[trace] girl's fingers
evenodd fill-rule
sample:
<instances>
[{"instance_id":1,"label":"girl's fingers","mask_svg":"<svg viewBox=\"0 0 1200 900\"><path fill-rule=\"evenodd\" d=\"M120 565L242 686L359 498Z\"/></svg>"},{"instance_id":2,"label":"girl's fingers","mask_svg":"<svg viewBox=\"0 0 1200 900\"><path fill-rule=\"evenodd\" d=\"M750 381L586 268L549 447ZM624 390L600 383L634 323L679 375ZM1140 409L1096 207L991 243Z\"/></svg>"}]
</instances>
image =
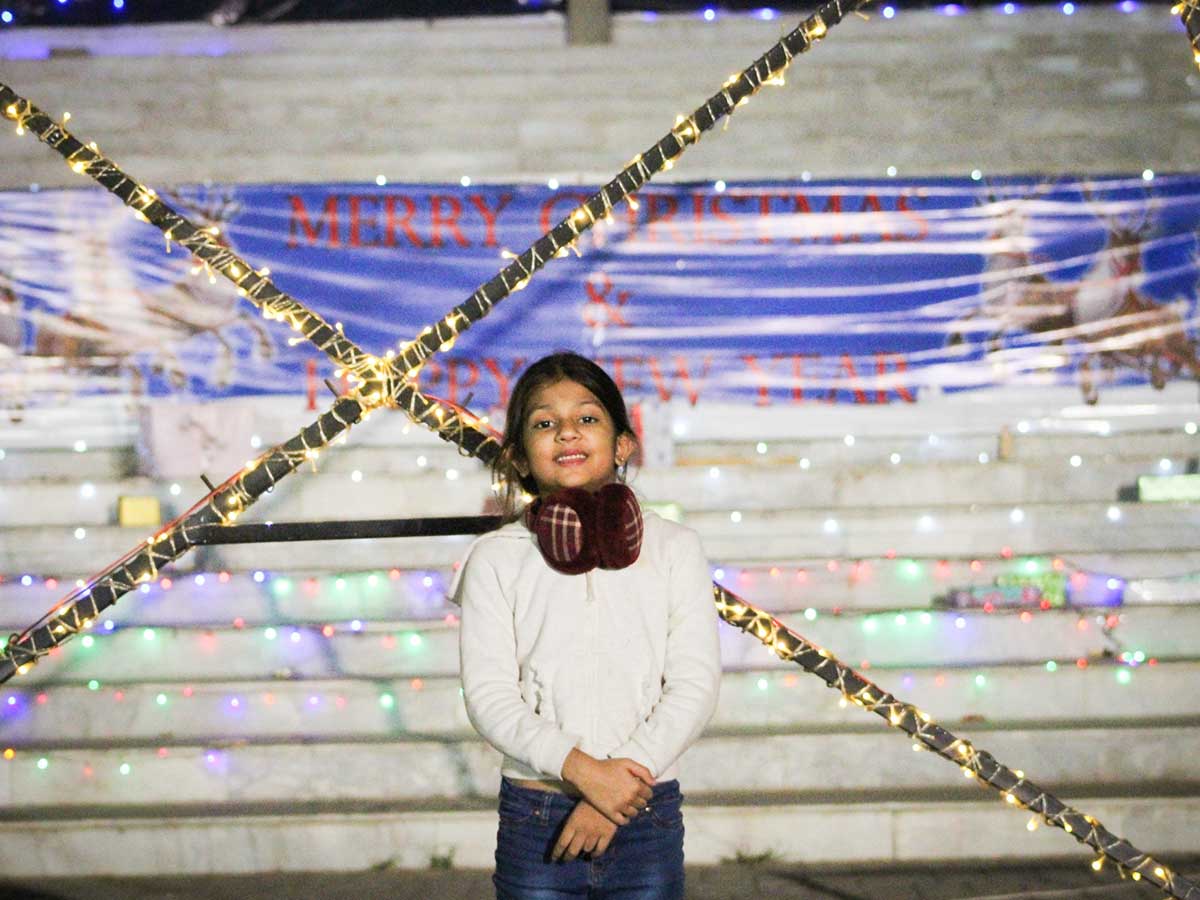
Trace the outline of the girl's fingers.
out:
<instances>
[{"instance_id":1,"label":"girl's fingers","mask_svg":"<svg viewBox=\"0 0 1200 900\"><path fill-rule=\"evenodd\" d=\"M581 834L577 834L569 846L566 858L569 861L573 860L579 856L583 849L584 839Z\"/></svg>"},{"instance_id":2,"label":"girl's fingers","mask_svg":"<svg viewBox=\"0 0 1200 900\"><path fill-rule=\"evenodd\" d=\"M575 835L571 834L570 844L563 847L563 858L568 863L578 855L575 849Z\"/></svg>"},{"instance_id":3,"label":"girl's fingers","mask_svg":"<svg viewBox=\"0 0 1200 900\"><path fill-rule=\"evenodd\" d=\"M566 850L566 845L565 841L568 836L564 833L559 839L554 848L551 855L553 860L558 860L562 858Z\"/></svg>"}]
</instances>

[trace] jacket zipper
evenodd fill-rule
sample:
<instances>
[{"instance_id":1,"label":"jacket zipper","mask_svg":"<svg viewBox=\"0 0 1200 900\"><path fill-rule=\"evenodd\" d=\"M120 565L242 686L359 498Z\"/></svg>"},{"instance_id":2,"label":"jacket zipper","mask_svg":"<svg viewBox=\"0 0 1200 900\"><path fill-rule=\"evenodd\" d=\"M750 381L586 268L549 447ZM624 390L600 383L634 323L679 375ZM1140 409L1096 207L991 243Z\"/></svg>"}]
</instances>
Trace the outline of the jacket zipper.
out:
<instances>
[{"instance_id":1,"label":"jacket zipper","mask_svg":"<svg viewBox=\"0 0 1200 900\"><path fill-rule=\"evenodd\" d=\"M589 571L585 573L586 593L586 603L589 631L591 632L590 677L591 683L589 695L594 698L599 697L599 678L598 665L599 655L596 651L599 641L599 630L598 613L593 584L593 571ZM589 741L593 749L597 743L597 716L599 703L592 703L592 710L589 720Z\"/></svg>"}]
</instances>

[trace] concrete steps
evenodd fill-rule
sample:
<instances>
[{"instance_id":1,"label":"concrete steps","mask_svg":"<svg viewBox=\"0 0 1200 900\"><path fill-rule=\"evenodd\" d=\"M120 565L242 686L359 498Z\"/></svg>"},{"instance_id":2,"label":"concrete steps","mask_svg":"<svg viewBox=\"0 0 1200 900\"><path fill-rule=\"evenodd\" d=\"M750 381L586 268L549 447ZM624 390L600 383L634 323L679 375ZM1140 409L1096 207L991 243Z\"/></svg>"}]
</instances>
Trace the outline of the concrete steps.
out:
<instances>
[{"instance_id":1,"label":"concrete steps","mask_svg":"<svg viewBox=\"0 0 1200 900\"><path fill-rule=\"evenodd\" d=\"M1070 387L1006 388L989 389L986 403L973 393L923 398L920 404L863 407L811 405L762 408L744 405L663 403L648 398L641 403L648 447L677 465L708 465L730 460L769 463L809 461L812 466L877 465L899 452L904 462L975 462L982 451L992 460L1066 459L1077 453L1086 461L1197 455L1199 421L1194 386L1178 380L1159 392L1139 387L1107 388L1103 402L1092 408L1078 406L1078 393ZM300 394L236 398L200 404L191 401L107 396L75 397L60 405L46 404L0 413L0 479L70 475L93 454L128 450L136 445L144 425L159 415L219 411L228 448L240 456L287 439L316 416ZM347 442L321 458L321 471L379 470L391 474L417 472L416 453L395 452L421 448L431 468L471 464L431 433L410 423L401 413L383 414L352 430ZM73 459L62 468L44 467L45 475L17 475L18 462L33 459ZM74 450L81 439L88 449L82 454ZM148 458L141 462L147 466L167 462ZM493 412L492 425L502 427L502 419ZM183 475L197 482L197 473L189 469Z\"/></svg>"},{"instance_id":2,"label":"concrete steps","mask_svg":"<svg viewBox=\"0 0 1200 900\"><path fill-rule=\"evenodd\" d=\"M933 506L1114 503L1135 489L1139 476L1184 473L1191 457L1178 454L1072 464L1069 458L979 464L971 461L919 462L897 465L844 465L835 470L807 469L777 461L650 469L636 473L631 483L639 494L651 503L678 503L690 513L773 510L781 505L832 512L865 507L923 512ZM370 466L373 453L347 454L350 471L321 470L316 476L303 468L280 490L264 497L254 506L254 518L281 521L325 518L332 516L367 518L413 515L476 515L490 499L490 473L467 459L446 470L404 468L400 473ZM139 478L101 481L73 471L69 479L33 479L0 485L0 519L6 527L37 525L92 526L114 523L119 496L152 495L158 498L168 519L183 512L204 491L173 482ZM60 461L64 467L76 461L74 455Z\"/></svg>"},{"instance_id":3,"label":"concrete steps","mask_svg":"<svg viewBox=\"0 0 1200 900\"><path fill-rule=\"evenodd\" d=\"M778 509L685 513L684 521L700 533L709 559L770 564L811 558L872 559L892 554L930 559L995 557L1005 548L1017 555L1171 551L1193 551L1200 520L1200 507L1184 503L1138 504L1101 503L939 506L933 501L922 511L875 510L868 506L825 510L792 507L797 496L781 496ZM450 537L379 541L340 541L334 553L301 543L209 547L204 552L202 565L232 571L295 570L296 559L330 559L338 570L447 567L462 557L469 538ZM0 548L0 572L54 573L60 576L96 571L97 561L118 558L149 536L152 529L126 529L105 525L86 527L82 538L68 525L4 528ZM468 513L481 513L482 498ZM341 514L354 516L357 511L341 508Z\"/></svg>"},{"instance_id":4,"label":"concrete steps","mask_svg":"<svg viewBox=\"0 0 1200 900\"><path fill-rule=\"evenodd\" d=\"M1091 464L1138 459L1156 462L1163 457L1195 457L1200 439L1181 428L1164 428L1134 432L1112 432L1108 434L1019 432L1014 427L1000 426L1009 430L1009 446L1001 453L999 428L983 432L907 434L846 433L832 436L802 437L788 435L770 439L749 441L730 437L696 439L678 438L674 445L674 464L685 466L710 466L724 463L787 464L801 465L807 459L807 469L840 469L850 466L880 467L893 465L966 463L984 466L1001 462L1068 462L1073 455L1080 455L1083 468ZM900 463L892 463L892 453L900 456ZM980 454L986 455L986 462L980 462Z\"/></svg>"},{"instance_id":5,"label":"concrete steps","mask_svg":"<svg viewBox=\"0 0 1200 900\"><path fill-rule=\"evenodd\" d=\"M0 827L6 876L17 878L44 874L141 875L307 871L361 871L379 867L425 869L452 854L455 867L490 868L496 824L492 800L484 810L380 809L369 803L354 803L355 812L288 812L277 809L231 816L220 810L165 810L163 815L115 816L113 810L94 810L85 815L24 820L10 813ZM976 801L865 804L795 803L688 804L685 852L690 864L713 864L736 856L768 853L779 862L837 863L896 863L937 860L1052 858L1086 853L1059 830L1043 827L1031 833L1022 826L1026 817L981 793ZM1164 858L1194 852L1193 825L1200 813L1200 799L1116 798L1081 793L1068 800L1147 851Z\"/></svg>"},{"instance_id":6,"label":"concrete steps","mask_svg":"<svg viewBox=\"0 0 1200 900\"><path fill-rule=\"evenodd\" d=\"M1175 472L1192 465L1197 439L1178 428L1094 436L1016 431L1002 462L995 431L886 433L826 420L810 437L787 416L766 442L725 441L692 416L668 446L674 465L648 465L634 484L651 501L681 501L685 522L701 531L717 578L911 703L1155 854L1188 853L1200 787L1181 748L1200 738L1200 586L1181 576L1200 567L1194 506L1118 503L1121 489L1169 459ZM167 874L417 866L454 853L455 866L490 866L499 758L471 730L459 695L456 614L444 593L469 537L201 549L113 607L86 638L78 637L0 690L0 744L14 753L0 764L0 861L14 878L42 871L52 857L59 873ZM910 752L909 741L738 631L722 628L724 677L718 714L683 762L690 863L714 863L740 852L822 863L1060 856L1077 851L1065 835L1025 832L1025 820L933 754ZM201 493L162 474L136 477L116 430L110 447L75 453L66 430L56 450L26 437L0 460L0 629L18 631L45 613L74 582L145 538L143 531L110 525L121 494L154 494L172 516ZM368 430L258 505L255 520L477 513L489 495L486 472L395 418ZM1123 607L984 612L939 609L935 598L946 590L1051 566L1055 556L1062 570L1130 578ZM1141 652L1144 666L1116 666L1112 654ZM280 412L255 422L266 437L284 419Z\"/></svg>"},{"instance_id":7,"label":"concrete steps","mask_svg":"<svg viewBox=\"0 0 1200 900\"><path fill-rule=\"evenodd\" d=\"M118 625L225 626L240 618L249 625L350 620L434 620L457 611L445 597L454 567L400 568L337 572L321 571L306 573L298 566L281 571L263 571L259 582L253 572L214 572L203 566L199 552L172 566L160 580L124 597L105 614ZM947 589L993 585L1000 576L1027 577L1053 571L1053 558L1040 557L1007 559L983 556L977 559L873 558L850 562L832 557L789 560L774 564L714 560L713 576L764 610L781 613L813 610L820 615L843 612L934 610ZM1200 569L1199 551L1101 552L1058 557L1065 578L1079 568L1092 585L1113 576L1126 581L1125 606L1183 604L1200 601L1200 583L1186 575ZM64 597L74 587L70 577L14 577L0 581L0 630L20 630Z\"/></svg>"},{"instance_id":8,"label":"concrete steps","mask_svg":"<svg viewBox=\"0 0 1200 900\"><path fill-rule=\"evenodd\" d=\"M76 638L37 665L38 679L128 681L149 670L176 680L210 678L217 673L228 679L254 678L266 673L288 678L451 676L458 672L458 631L454 621L373 623L359 630L350 622L212 628L130 627L107 630L103 622L85 638ZM1138 608L1116 613L1108 637L1103 613L1100 621L1073 613L1048 611L1026 620L1017 616L980 614L967 618L956 613L890 614L861 618L784 616L784 623L853 666L893 668L941 668L1092 660L1124 650L1142 652L1146 658L1194 658L1200 643L1200 606ZM726 669L789 668L753 636L726 626L721 629L722 662Z\"/></svg>"},{"instance_id":9,"label":"concrete steps","mask_svg":"<svg viewBox=\"0 0 1200 900\"><path fill-rule=\"evenodd\" d=\"M463 708L457 676L274 679L267 677L240 680L219 671L194 680L174 679L162 671L141 672L139 678L96 683L35 678L37 670L0 690L0 740L29 754L39 749L142 747L300 741L460 740L475 737ZM953 730L1089 728L1091 722L1124 729L1190 722L1200 716L1200 705L1186 699L1200 691L1200 662L1162 662L1133 669L1095 664L1083 669L1067 663L1051 673L1044 665L958 668L873 669L868 674L883 688L916 705ZM837 695L815 677L796 668L726 671L717 710L708 730L713 735L749 732L783 734L872 732L881 722L855 706L840 706Z\"/></svg>"},{"instance_id":10,"label":"concrete steps","mask_svg":"<svg viewBox=\"0 0 1200 900\"><path fill-rule=\"evenodd\" d=\"M374 742L310 742L152 746L22 752L0 767L0 809L22 811L117 806L129 813L143 807L223 804L231 811L258 803L327 804L354 802L443 802L447 799L490 799L498 791L500 756L478 738L437 740L387 739ZM930 753L903 753L903 735L889 733L881 721L877 733L760 735L704 737L682 759L680 779L691 797L737 793L752 795L779 793L831 802L880 802L917 797L924 800L972 799L975 786L965 784L959 768ZM1070 786L1132 794L1157 793L1200 797L1200 784L1189 757L1172 750L1200 740L1200 716L1189 726L1176 727L991 731L976 743L1012 767L1027 771L1040 785L1056 793Z\"/></svg>"},{"instance_id":11,"label":"concrete steps","mask_svg":"<svg viewBox=\"0 0 1200 900\"><path fill-rule=\"evenodd\" d=\"M27 29L0 47L16 84L34 84L48 110L67 104L95 111L79 125L102 146L119 145L121 161L149 183L174 183L185 173L218 181L284 181L301 170L317 181L362 181L379 169L414 180L451 182L460 177L542 180L551 174L601 178L664 130L673 112L691 110L727 76L758 56L799 18L787 13L775 22L727 15L710 24L694 16L662 16L650 23L631 13L617 20L611 45L581 49L564 47L561 18L553 16L429 27L421 21L380 30L341 22L324 35L314 28L252 29L236 37L215 34L203 25L147 29L144 37L109 37L100 30ZM1048 170L1129 171L1147 163L1162 171L1186 171L1189 161L1152 127L1185 116L1184 100L1164 88L1154 66L1172 46L1171 26L1148 10L1130 15L1101 8L1080 10L1065 29L1055 10L1029 10L1023 17L988 17L986 28L964 28L965 21L922 12L888 22L840 28L815 61L794 67L789 89L769 91L736 116L732 135L700 143L677 178L797 178L803 166L818 172L882 177L881 160L861 148L886 146L901 172L962 175L974 163L989 172ZM16 170L5 186L70 185L70 171L26 141L9 149ZM266 130L292 136L291 146L257 154L252 136L221 129L221 110L237 100L259 111ZM1051 66L1030 47L1044 34L1054 35L1055 115L1048 115L1040 76ZM370 112L383 105L419 125L407 133L370 127ZM916 137L933 122L962 133L962 141L936 150ZM1022 142L1005 142L971 125L982 108L1004 131L1026 135ZM135 111L176 117L175 133L139 130ZM932 93L914 97L902 88L927 70L946 74ZM1062 146L1089 112L1096 121L1087 151ZM332 133L318 112L341 101L349 112L345 128ZM189 81L211 85L206 95L183 83L170 91L154 90L182 67ZM540 97L518 128L506 112L532 95ZM590 97L584 110L555 76L570 67L573 87ZM297 86L314 65L329 73L329 82L302 90ZM1128 111L1135 104L1140 137L1135 149L1126 149ZM1100 115L1088 101L1115 91L1114 82L1125 93ZM1115 32L1127 35L1128 57L1122 65L1112 61ZM119 104L103 88L128 80ZM395 96L395 79L412 81L411 95ZM988 73L972 71L971 60L988 58ZM863 115L846 119L847 101L856 102ZM566 119L576 128L549 127ZM905 140L887 143L897 130ZM585 152L582 134L594 140ZM378 65L360 64L375 54Z\"/></svg>"},{"instance_id":12,"label":"concrete steps","mask_svg":"<svg viewBox=\"0 0 1200 900\"><path fill-rule=\"evenodd\" d=\"M780 476L792 469L842 481L855 469L878 470L877 477L888 478L891 471L909 471L908 467L961 465L966 472L981 476L991 468L1037 463L1057 469L1079 455L1081 464L1068 473L1082 484L1095 466L1145 465L1148 475L1163 457L1181 463L1200 454L1200 438L1179 429L1113 435L1014 435L1008 455L1000 456L996 433L937 436L935 444L926 436L859 434L848 447L845 436L749 440L743 439L695 440L664 437L671 463L684 471L671 476L668 470L650 468L639 471L634 482L685 477L688 469L717 467L731 476L747 465L754 471L765 469ZM74 429L60 429L56 435L29 434L26 447L12 442L16 436L6 430L1 438L0 483L17 484L30 480L105 481L124 479L136 470L137 460L130 435L122 428L115 434L76 438ZM319 462L320 474L347 475L358 469L368 479L374 474L393 476L440 476L450 467L469 474L481 468L479 462L459 456L453 448L414 428L404 433L403 426L381 427L378 434L356 429L353 441L324 455ZM275 441L289 438L307 419L300 420L237 441L235 464ZM191 484L187 497L201 487L197 474L189 471L178 479ZM88 447L83 453L73 449L79 439ZM107 436L111 444L96 444ZM258 437L258 448L248 439ZM211 472L210 477L232 474Z\"/></svg>"}]
</instances>

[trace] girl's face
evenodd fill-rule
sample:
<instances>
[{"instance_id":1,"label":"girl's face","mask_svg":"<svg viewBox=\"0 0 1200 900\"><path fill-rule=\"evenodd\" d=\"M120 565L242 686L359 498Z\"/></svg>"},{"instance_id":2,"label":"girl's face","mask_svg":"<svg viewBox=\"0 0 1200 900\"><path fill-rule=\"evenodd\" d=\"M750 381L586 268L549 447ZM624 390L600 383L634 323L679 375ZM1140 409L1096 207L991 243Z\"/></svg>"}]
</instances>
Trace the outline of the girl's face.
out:
<instances>
[{"instance_id":1,"label":"girl's face","mask_svg":"<svg viewBox=\"0 0 1200 900\"><path fill-rule=\"evenodd\" d=\"M525 458L517 460L517 468L523 476L532 475L543 497L570 486L594 492L614 481L616 466L626 463L637 445L628 433L617 436L611 416L595 396L586 388L572 380L561 380L544 386L533 393L528 414L522 425L521 444Z\"/></svg>"}]
</instances>

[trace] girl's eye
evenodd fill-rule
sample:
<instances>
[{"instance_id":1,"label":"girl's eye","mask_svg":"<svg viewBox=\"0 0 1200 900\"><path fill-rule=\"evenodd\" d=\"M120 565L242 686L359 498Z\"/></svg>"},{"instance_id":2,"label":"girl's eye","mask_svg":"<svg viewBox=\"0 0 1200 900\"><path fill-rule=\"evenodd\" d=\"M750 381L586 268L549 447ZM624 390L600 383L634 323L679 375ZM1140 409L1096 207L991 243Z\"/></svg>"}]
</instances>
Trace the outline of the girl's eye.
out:
<instances>
[{"instance_id":1,"label":"girl's eye","mask_svg":"<svg viewBox=\"0 0 1200 900\"><path fill-rule=\"evenodd\" d=\"M592 415L585 415L581 417L581 422L588 424L592 424L598 422L598 418Z\"/></svg>"},{"instance_id":2,"label":"girl's eye","mask_svg":"<svg viewBox=\"0 0 1200 900\"><path fill-rule=\"evenodd\" d=\"M549 420L539 420L531 424L531 428L535 430L539 430L547 428L551 426L553 423Z\"/></svg>"}]
</instances>

